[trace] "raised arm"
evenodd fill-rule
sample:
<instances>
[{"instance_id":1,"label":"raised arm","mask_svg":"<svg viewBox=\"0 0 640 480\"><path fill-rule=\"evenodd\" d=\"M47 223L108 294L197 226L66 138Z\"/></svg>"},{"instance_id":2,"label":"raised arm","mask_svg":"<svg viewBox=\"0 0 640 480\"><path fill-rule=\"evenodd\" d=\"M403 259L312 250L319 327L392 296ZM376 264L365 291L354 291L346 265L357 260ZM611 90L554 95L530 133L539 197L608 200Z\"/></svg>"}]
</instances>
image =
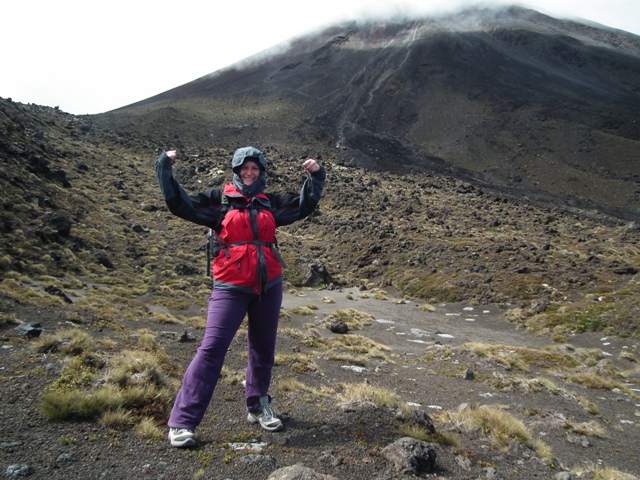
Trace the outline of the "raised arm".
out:
<instances>
[{"instance_id":1,"label":"raised arm","mask_svg":"<svg viewBox=\"0 0 640 480\"><path fill-rule=\"evenodd\" d=\"M164 199L170 212L179 217L197 224L214 228L220 215L221 193L219 189L210 189L190 196L179 184L173 175L173 170L172 166L176 158L176 152L170 150L162 153L155 163L156 172L161 191Z\"/></svg>"},{"instance_id":2,"label":"raised arm","mask_svg":"<svg viewBox=\"0 0 640 480\"><path fill-rule=\"evenodd\" d=\"M311 214L318 204L322 194L326 173L324 168L313 159L308 159L301 165L309 174L303 185L299 195L269 195L273 212L277 226L287 225L304 218Z\"/></svg>"}]
</instances>

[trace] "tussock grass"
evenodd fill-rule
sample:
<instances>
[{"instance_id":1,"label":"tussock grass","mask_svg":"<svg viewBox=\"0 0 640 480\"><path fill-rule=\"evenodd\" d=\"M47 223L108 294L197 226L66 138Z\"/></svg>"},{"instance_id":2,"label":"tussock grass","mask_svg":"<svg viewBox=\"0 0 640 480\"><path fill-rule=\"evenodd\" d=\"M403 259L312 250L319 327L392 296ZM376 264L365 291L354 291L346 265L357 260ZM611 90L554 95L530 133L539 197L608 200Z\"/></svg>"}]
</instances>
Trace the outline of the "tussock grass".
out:
<instances>
[{"instance_id":1,"label":"tussock grass","mask_svg":"<svg viewBox=\"0 0 640 480\"><path fill-rule=\"evenodd\" d=\"M363 312L350 308L337 310L328 315L325 321L327 325L336 320L342 321L348 326L350 330L358 330L373 324L374 320L374 316L365 312Z\"/></svg>"},{"instance_id":2,"label":"tussock grass","mask_svg":"<svg viewBox=\"0 0 640 480\"><path fill-rule=\"evenodd\" d=\"M289 378L278 381L274 388L274 393L284 393L289 392L304 391L308 388L305 384L294 378Z\"/></svg>"},{"instance_id":3,"label":"tussock grass","mask_svg":"<svg viewBox=\"0 0 640 480\"><path fill-rule=\"evenodd\" d=\"M592 463L590 463L583 467L572 469L577 475L582 476L586 473L588 473L592 475L593 480L639 480L640 477L609 467L599 465Z\"/></svg>"},{"instance_id":4,"label":"tussock grass","mask_svg":"<svg viewBox=\"0 0 640 480\"><path fill-rule=\"evenodd\" d=\"M537 378L523 381L526 389L533 392L547 391L553 395L557 395L561 393L562 389L557 386L554 382L548 379L541 377Z\"/></svg>"},{"instance_id":5,"label":"tussock grass","mask_svg":"<svg viewBox=\"0 0 640 480\"><path fill-rule=\"evenodd\" d=\"M578 398L579 402L587 412L588 413L592 415L600 415L600 412L598 406L592 401L586 397L582 396Z\"/></svg>"},{"instance_id":6,"label":"tussock grass","mask_svg":"<svg viewBox=\"0 0 640 480\"><path fill-rule=\"evenodd\" d=\"M347 384L349 383L341 383L336 386L340 394L340 400L345 403L355 401L370 402L379 407L397 408L406 413L409 408L397 393L389 389L378 387L365 383Z\"/></svg>"},{"instance_id":7,"label":"tussock grass","mask_svg":"<svg viewBox=\"0 0 640 480\"><path fill-rule=\"evenodd\" d=\"M42 412L48 419L63 420L92 420L97 418L102 415L107 411L115 411L123 407L124 403L124 397L121 391L113 386L108 386L103 388L95 389L89 392L82 390L70 390L66 391L54 390L47 391L43 394L40 406Z\"/></svg>"},{"instance_id":8,"label":"tussock grass","mask_svg":"<svg viewBox=\"0 0 640 480\"><path fill-rule=\"evenodd\" d=\"M423 312L434 312L436 311L436 307L430 304L423 304L418 307L419 310Z\"/></svg>"},{"instance_id":9,"label":"tussock grass","mask_svg":"<svg viewBox=\"0 0 640 480\"><path fill-rule=\"evenodd\" d=\"M335 352L330 354L328 358L330 360L340 362L344 362L350 364L350 365L367 366L368 360L366 356L360 355L352 355L344 353L339 353Z\"/></svg>"},{"instance_id":10,"label":"tussock grass","mask_svg":"<svg viewBox=\"0 0 640 480\"><path fill-rule=\"evenodd\" d=\"M138 344L140 348L146 351L153 352L163 352L164 350L161 344L157 340L156 336L151 333L142 333L138 340Z\"/></svg>"},{"instance_id":11,"label":"tussock grass","mask_svg":"<svg viewBox=\"0 0 640 480\"><path fill-rule=\"evenodd\" d=\"M15 315L16 314L9 314L2 312L0 312L0 326L13 325L17 325L20 323Z\"/></svg>"},{"instance_id":12,"label":"tussock grass","mask_svg":"<svg viewBox=\"0 0 640 480\"><path fill-rule=\"evenodd\" d=\"M320 370L317 365L310 355L302 353L295 353L293 354L276 354L275 358L274 365L279 366L288 366L293 372L300 373L316 372Z\"/></svg>"},{"instance_id":13,"label":"tussock grass","mask_svg":"<svg viewBox=\"0 0 640 480\"><path fill-rule=\"evenodd\" d=\"M96 343L91 335L85 331L77 328L60 329L54 334L49 334L41 336L37 341L32 344L32 348L37 352L50 354L55 353L68 356L82 356L87 357L95 355Z\"/></svg>"},{"instance_id":14,"label":"tussock grass","mask_svg":"<svg viewBox=\"0 0 640 480\"><path fill-rule=\"evenodd\" d=\"M152 313L153 320L161 324L183 324L185 323L173 315L166 313L156 313Z\"/></svg>"},{"instance_id":15,"label":"tussock grass","mask_svg":"<svg viewBox=\"0 0 640 480\"><path fill-rule=\"evenodd\" d=\"M580 365L579 362L570 355L529 348L486 344L474 342L469 342L464 344L461 348L470 350L482 357L488 358L503 366L508 369L517 369L528 373L532 367L536 367L546 369L551 371L573 369Z\"/></svg>"},{"instance_id":16,"label":"tussock grass","mask_svg":"<svg viewBox=\"0 0 640 480\"><path fill-rule=\"evenodd\" d=\"M114 410L108 410L104 412L101 416L100 420L100 424L106 427L123 427L132 425L135 422L132 412L121 407Z\"/></svg>"},{"instance_id":17,"label":"tussock grass","mask_svg":"<svg viewBox=\"0 0 640 480\"><path fill-rule=\"evenodd\" d=\"M495 447L502 450L506 449L511 441L515 441L539 453L543 450L543 443L534 441L530 432L524 423L505 410L491 406L480 406L482 407L453 412L447 412L446 415L450 421L458 422L460 427L473 428L477 428L489 435Z\"/></svg>"},{"instance_id":18,"label":"tussock grass","mask_svg":"<svg viewBox=\"0 0 640 480\"><path fill-rule=\"evenodd\" d=\"M637 312L640 307L640 300L637 295L640 291L638 285L629 284L630 290L623 290L607 294L586 296L583 301L564 305L554 305L546 312L533 316L526 321L527 331L539 334L556 330L579 333L588 332L602 332L606 334L616 334L625 337L636 337L640 331L640 326L637 320Z\"/></svg>"},{"instance_id":19,"label":"tussock grass","mask_svg":"<svg viewBox=\"0 0 640 480\"><path fill-rule=\"evenodd\" d=\"M294 378L287 378L279 381L274 387L274 392L280 394L300 392L304 392L310 394L315 397L324 397L336 394L333 390L325 390L313 388Z\"/></svg>"},{"instance_id":20,"label":"tussock grass","mask_svg":"<svg viewBox=\"0 0 640 480\"><path fill-rule=\"evenodd\" d=\"M206 316L192 316L184 319L184 324L188 325L197 330L204 330L206 326L206 322L207 322Z\"/></svg>"},{"instance_id":21,"label":"tussock grass","mask_svg":"<svg viewBox=\"0 0 640 480\"><path fill-rule=\"evenodd\" d=\"M593 372L584 372L582 373L575 373L567 376L567 381L573 383L589 388L593 388L597 390L612 390L618 388L623 391L625 388L622 384L611 379L604 377Z\"/></svg>"},{"instance_id":22,"label":"tussock grass","mask_svg":"<svg viewBox=\"0 0 640 480\"><path fill-rule=\"evenodd\" d=\"M166 382L166 376L163 371L158 358L153 352L125 350L111 360L111 368L108 377L110 382L121 386L134 385L164 385Z\"/></svg>"},{"instance_id":23,"label":"tussock grass","mask_svg":"<svg viewBox=\"0 0 640 480\"><path fill-rule=\"evenodd\" d=\"M355 335L344 335L334 338L333 348L341 348L346 351L366 355L372 358L381 358L391 363L393 363L387 354L391 350L390 347L381 344L363 336L353 334Z\"/></svg>"},{"instance_id":24,"label":"tussock grass","mask_svg":"<svg viewBox=\"0 0 640 480\"><path fill-rule=\"evenodd\" d=\"M135 425L134 431L138 436L152 440L162 440L164 437L164 433L159 427L154 419L150 417L144 417Z\"/></svg>"},{"instance_id":25,"label":"tussock grass","mask_svg":"<svg viewBox=\"0 0 640 480\"><path fill-rule=\"evenodd\" d=\"M313 315L313 310L307 306L299 306L291 309L290 312L291 314L304 315Z\"/></svg>"},{"instance_id":26,"label":"tussock grass","mask_svg":"<svg viewBox=\"0 0 640 480\"><path fill-rule=\"evenodd\" d=\"M403 423L398 426L399 434L429 443L437 443L444 446L457 447L461 444L459 440L455 435L444 432L439 432L431 433L426 428L419 425L408 423Z\"/></svg>"},{"instance_id":27,"label":"tussock grass","mask_svg":"<svg viewBox=\"0 0 640 480\"><path fill-rule=\"evenodd\" d=\"M568 421L563 424L564 428L573 432L579 435L585 436L589 436L601 438L606 438L606 433L603 427L599 424L593 421L576 424Z\"/></svg>"},{"instance_id":28,"label":"tussock grass","mask_svg":"<svg viewBox=\"0 0 640 480\"><path fill-rule=\"evenodd\" d=\"M223 366L221 372L221 376L220 380L224 383L228 385L240 385L245 380L246 374L245 370L234 371L236 372L231 371L225 366Z\"/></svg>"}]
</instances>

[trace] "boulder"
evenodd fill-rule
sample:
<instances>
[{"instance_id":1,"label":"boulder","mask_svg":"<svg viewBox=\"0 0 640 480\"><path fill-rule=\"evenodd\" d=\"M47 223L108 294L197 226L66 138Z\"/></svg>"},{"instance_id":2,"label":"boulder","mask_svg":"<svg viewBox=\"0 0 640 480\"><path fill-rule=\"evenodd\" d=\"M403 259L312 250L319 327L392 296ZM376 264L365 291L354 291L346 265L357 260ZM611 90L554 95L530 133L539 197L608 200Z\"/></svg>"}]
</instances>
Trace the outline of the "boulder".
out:
<instances>
[{"instance_id":1,"label":"boulder","mask_svg":"<svg viewBox=\"0 0 640 480\"><path fill-rule=\"evenodd\" d=\"M436 465L436 451L430 444L410 437L403 437L383 449L381 453L384 458L393 465L398 473L417 475L422 472L433 472Z\"/></svg>"}]
</instances>

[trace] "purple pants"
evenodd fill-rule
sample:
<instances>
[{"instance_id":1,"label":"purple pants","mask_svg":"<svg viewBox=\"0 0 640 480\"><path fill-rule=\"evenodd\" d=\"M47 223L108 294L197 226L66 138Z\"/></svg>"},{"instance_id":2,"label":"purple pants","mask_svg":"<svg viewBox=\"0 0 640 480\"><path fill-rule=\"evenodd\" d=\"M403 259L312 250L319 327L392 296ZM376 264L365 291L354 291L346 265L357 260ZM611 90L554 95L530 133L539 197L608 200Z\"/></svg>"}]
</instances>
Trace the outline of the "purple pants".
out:
<instances>
[{"instance_id":1,"label":"purple pants","mask_svg":"<svg viewBox=\"0 0 640 480\"><path fill-rule=\"evenodd\" d=\"M185 372L181 388L176 398L168 423L169 427L195 429L200 423L211 400L229 347L246 314L248 314L248 360L245 393L247 411L255 411L260 408L259 397L268 394L275 353L276 336L282 299L282 283L273 286L260 296L241 292L226 290L213 290L209 302L207 323L203 340L194 358Z\"/></svg>"}]
</instances>

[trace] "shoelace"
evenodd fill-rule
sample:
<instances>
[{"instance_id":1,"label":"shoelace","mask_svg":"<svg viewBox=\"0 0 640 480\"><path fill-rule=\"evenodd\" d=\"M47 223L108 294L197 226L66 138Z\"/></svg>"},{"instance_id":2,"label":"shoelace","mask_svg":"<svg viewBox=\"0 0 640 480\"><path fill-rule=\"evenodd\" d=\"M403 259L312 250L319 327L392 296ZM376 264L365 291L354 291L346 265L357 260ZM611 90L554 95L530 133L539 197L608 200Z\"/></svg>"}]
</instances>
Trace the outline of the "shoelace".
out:
<instances>
[{"instance_id":1,"label":"shoelace","mask_svg":"<svg viewBox=\"0 0 640 480\"><path fill-rule=\"evenodd\" d=\"M270 406L269 405L265 405L262 409L262 415L268 420L270 420L274 418L275 416Z\"/></svg>"}]
</instances>

